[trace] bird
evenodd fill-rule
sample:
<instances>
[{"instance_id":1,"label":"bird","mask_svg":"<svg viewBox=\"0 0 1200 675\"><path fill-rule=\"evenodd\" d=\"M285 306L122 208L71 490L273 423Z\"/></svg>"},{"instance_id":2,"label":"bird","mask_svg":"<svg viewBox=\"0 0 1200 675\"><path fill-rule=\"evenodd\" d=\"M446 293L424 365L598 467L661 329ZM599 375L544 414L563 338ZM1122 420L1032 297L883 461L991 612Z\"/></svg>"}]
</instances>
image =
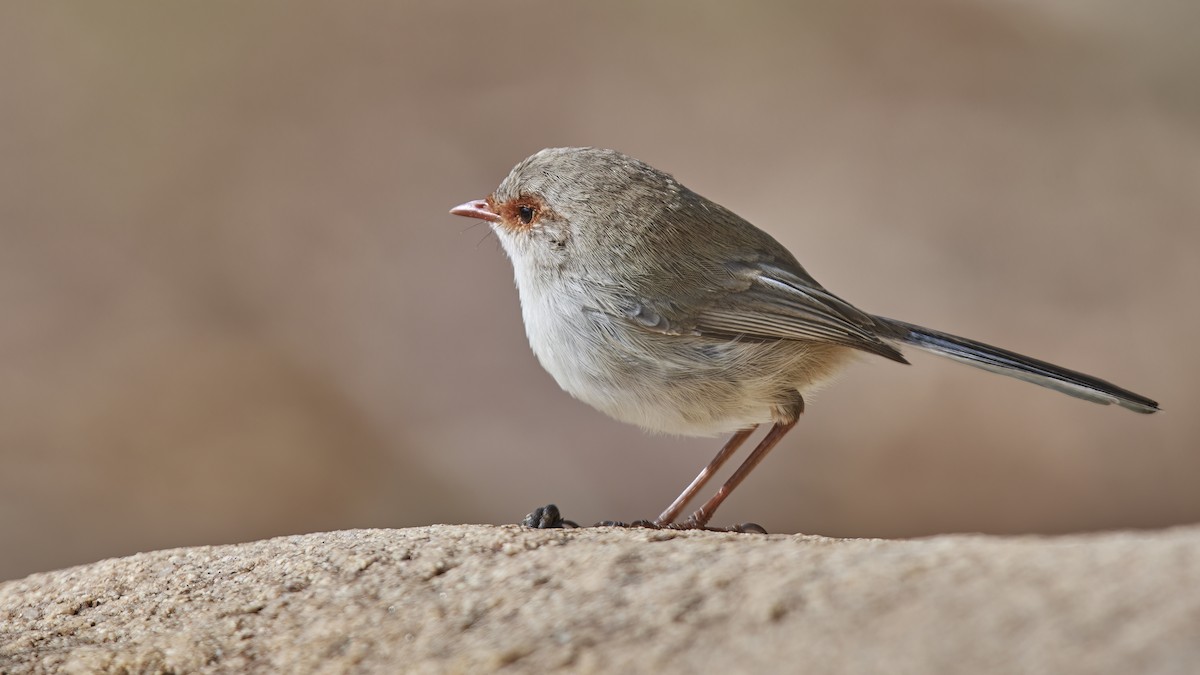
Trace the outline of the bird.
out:
<instances>
[{"instance_id":1,"label":"bird","mask_svg":"<svg viewBox=\"0 0 1200 675\"><path fill-rule=\"evenodd\" d=\"M650 526L705 529L719 506L796 424L808 396L864 354L907 365L901 347L911 347L1089 401L1147 414L1159 411L1158 402L1098 378L971 339L862 311L818 283L776 239L730 210L688 189L671 175L617 151L590 147L546 148L519 162L491 195L455 206L449 213L487 222L512 263L527 339L540 364L567 393L615 419L652 431L687 436L731 435L714 458ZM713 496L680 522L684 509L761 424L770 430Z\"/></svg>"}]
</instances>

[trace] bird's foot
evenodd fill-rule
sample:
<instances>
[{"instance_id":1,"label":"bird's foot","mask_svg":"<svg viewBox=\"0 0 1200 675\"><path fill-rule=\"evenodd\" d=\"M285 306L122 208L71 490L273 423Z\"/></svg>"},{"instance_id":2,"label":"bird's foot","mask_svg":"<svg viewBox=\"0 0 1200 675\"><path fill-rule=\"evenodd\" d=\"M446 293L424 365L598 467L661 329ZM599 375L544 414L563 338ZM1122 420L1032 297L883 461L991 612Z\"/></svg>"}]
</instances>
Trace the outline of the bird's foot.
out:
<instances>
[{"instance_id":1,"label":"bird's foot","mask_svg":"<svg viewBox=\"0 0 1200 675\"><path fill-rule=\"evenodd\" d=\"M690 519L680 523L675 523L658 526L664 529L685 530L698 530L716 532L751 533L758 534L767 534L765 528L758 524L749 522L738 524L728 527L712 527L707 525L703 525Z\"/></svg>"},{"instance_id":2,"label":"bird's foot","mask_svg":"<svg viewBox=\"0 0 1200 675\"><path fill-rule=\"evenodd\" d=\"M659 524L654 521L642 519L627 523L622 521L608 520L599 521L590 527L604 527L679 530L699 530L720 532L767 534L765 528L755 523L744 523L725 528L711 527L700 524L692 519L679 523ZM537 509L526 515L521 524L525 527L536 529L568 529L581 528L576 522L562 518L561 513L556 505L551 504Z\"/></svg>"}]
</instances>

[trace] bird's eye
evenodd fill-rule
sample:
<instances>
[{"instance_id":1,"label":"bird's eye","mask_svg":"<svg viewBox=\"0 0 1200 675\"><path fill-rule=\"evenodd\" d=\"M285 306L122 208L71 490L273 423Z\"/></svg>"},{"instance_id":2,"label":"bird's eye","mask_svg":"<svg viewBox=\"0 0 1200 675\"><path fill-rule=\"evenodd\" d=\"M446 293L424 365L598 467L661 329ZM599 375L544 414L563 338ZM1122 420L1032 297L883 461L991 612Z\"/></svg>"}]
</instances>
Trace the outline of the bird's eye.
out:
<instances>
[{"instance_id":1,"label":"bird's eye","mask_svg":"<svg viewBox=\"0 0 1200 675\"><path fill-rule=\"evenodd\" d=\"M522 223L527 225L531 223L537 212L536 208L523 204L518 206L517 211L517 216Z\"/></svg>"}]
</instances>

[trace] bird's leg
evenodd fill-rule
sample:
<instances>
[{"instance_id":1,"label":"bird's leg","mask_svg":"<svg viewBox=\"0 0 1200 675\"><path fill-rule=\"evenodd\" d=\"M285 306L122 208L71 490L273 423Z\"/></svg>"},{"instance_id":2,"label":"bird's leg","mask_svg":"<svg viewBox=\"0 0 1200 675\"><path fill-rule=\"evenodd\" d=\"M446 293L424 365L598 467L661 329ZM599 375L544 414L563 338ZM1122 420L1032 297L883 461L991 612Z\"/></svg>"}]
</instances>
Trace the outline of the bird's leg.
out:
<instances>
[{"instance_id":1,"label":"bird's leg","mask_svg":"<svg viewBox=\"0 0 1200 675\"><path fill-rule=\"evenodd\" d=\"M766 435L743 463L720 488L715 495L689 517L682 526L686 528L700 529L705 527L719 506L724 500L765 457L770 450L795 426L796 420L785 423L776 422ZM724 459L718 454L718 459Z\"/></svg>"},{"instance_id":2,"label":"bird's leg","mask_svg":"<svg viewBox=\"0 0 1200 675\"><path fill-rule=\"evenodd\" d=\"M669 525L674 522L688 502L696 495L728 459L738 449L757 427L756 425L737 432L728 440L717 454L710 462L660 516L654 521L654 525L662 527Z\"/></svg>"}]
</instances>

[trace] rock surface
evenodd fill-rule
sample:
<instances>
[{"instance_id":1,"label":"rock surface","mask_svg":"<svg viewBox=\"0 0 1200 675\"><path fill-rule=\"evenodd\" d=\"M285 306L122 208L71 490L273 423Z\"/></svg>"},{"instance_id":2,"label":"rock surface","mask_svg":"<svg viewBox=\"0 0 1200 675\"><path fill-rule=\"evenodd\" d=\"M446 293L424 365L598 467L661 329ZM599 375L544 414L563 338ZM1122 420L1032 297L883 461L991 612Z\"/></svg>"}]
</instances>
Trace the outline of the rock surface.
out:
<instances>
[{"instance_id":1,"label":"rock surface","mask_svg":"<svg viewBox=\"0 0 1200 675\"><path fill-rule=\"evenodd\" d=\"M542 672L557 669L585 672L1186 673L1200 665L1200 526L1155 532L1011 538L959 535L916 540L842 540L805 536L601 529L534 531L511 526L435 526L401 530L364 530L293 536L237 545L166 550L104 561L0 584L0 673L187 672Z\"/></svg>"}]
</instances>

